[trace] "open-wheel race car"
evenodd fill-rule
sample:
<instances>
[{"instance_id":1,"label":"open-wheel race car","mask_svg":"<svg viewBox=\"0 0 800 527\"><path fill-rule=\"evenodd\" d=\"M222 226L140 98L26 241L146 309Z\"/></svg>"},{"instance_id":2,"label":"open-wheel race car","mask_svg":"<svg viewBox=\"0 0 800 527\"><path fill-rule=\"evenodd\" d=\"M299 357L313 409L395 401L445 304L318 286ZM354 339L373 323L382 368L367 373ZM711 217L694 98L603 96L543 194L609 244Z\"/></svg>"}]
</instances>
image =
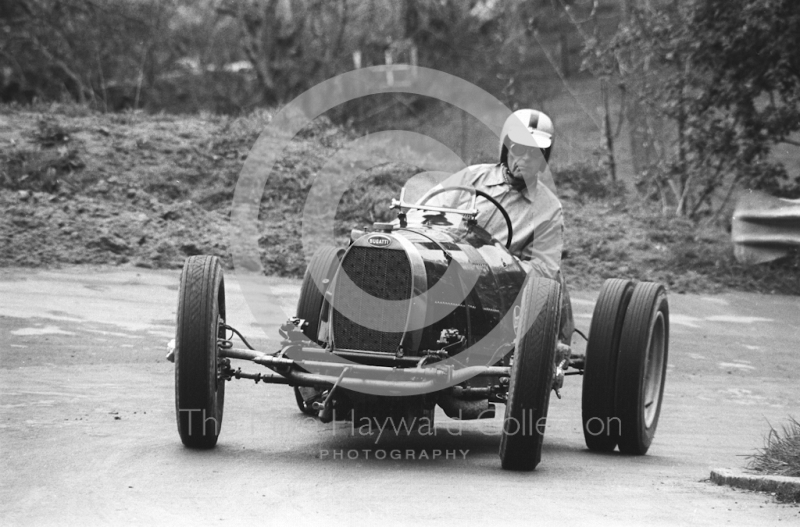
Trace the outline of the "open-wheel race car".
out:
<instances>
[{"instance_id":1,"label":"open-wheel race car","mask_svg":"<svg viewBox=\"0 0 800 527\"><path fill-rule=\"evenodd\" d=\"M391 206L399 212L394 223L376 223L370 231L353 230L347 248L322 247L313 255L304 276L296 315L281 327L282 348L272 353L255 350L227 319L223 270L216 256L188 257L181 274L176 338L169 356L174 361L177 422L182 443L191 448L211 448L220 434L226 382L241 378L292 386L300 411L325 421L394 419L431 426L437 404L450 419L493 419L497 402L505 405L499 450L503 469L532 470L539 464L551 391L559 393L566 375L583 375L582 416L585 441L590 450L640 455L648 451L658 423L667 367L669 316L665 288L654 283L609 278L602 287L593 314L584 356L557 340L562 310L569 299L562 282L527 274L507 248L514 234L507 212L489 195L468 187L436 188L414 203L405 201L404 192ZM506 219L509 241L502 245L476 223L478 197L490 200ZM429 206L430 197L449 191L469 192L470 200L463 209ZM269 372L244 372L230 363L234 358L267 367ZM431 215L455 217L460 221L428 221ZM233 336L238 335L246 347L234 347Z\"/></svg>"}]
</instances>

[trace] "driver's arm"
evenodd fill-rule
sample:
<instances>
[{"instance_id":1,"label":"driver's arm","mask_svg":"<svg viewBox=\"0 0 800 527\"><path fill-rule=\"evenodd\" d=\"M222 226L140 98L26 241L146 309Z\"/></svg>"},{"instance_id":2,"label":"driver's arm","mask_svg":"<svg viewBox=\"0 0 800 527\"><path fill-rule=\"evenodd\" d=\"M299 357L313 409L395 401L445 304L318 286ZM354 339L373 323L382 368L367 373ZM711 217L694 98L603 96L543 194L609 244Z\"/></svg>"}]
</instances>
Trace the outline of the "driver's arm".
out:
<instances>
[{"instance_id":1,"label":"driver's arm","mask_svg":"<svg viewBox=\"0 0 800 527\"><path fill-rule=\"evenodd\" d=\"M537 223L533 242L522 248L519 254L519 262L527 273L534 272L540 276L552 279L558 279L558 273L560 268L563 245L563 218L560 203L555 203L541 212L544 217Z\"/></svg>"},{"instance_id":2,"label":"driver's arm","mask_svg":"<svg viewBox=\"0 0 800 527\"><path fill-rule=\"evenodd\" d=\"M466 206L469 202L470 194L466 192L451 191L439 194L427 200L426 204L432 206L450 208L461 208ZM473 175L469 168L466 168L449 176L443 181L426 192L432 192L446 187L459 186L471 186L470 182ZM458 224L460 220L459 216L452 214L446 214L430 211L411 211L410 215L417 215L421 220L425 221L429 218L438 217L446 218L450 224Z\"/></svg>"}]
</instances>

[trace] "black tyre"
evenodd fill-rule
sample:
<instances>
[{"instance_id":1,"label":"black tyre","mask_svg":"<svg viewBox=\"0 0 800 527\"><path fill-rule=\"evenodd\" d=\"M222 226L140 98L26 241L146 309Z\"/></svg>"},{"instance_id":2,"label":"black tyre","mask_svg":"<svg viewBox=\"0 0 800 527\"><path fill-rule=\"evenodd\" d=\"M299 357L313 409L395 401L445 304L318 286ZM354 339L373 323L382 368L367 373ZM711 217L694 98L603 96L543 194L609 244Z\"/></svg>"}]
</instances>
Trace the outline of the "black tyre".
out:
<instances>
[{"instance_id":1,"label":"black tyre","mask_svg":"<svg viewBox=\"0 0 800 527\"><path fill-rule=\"evenodd\" d=\"M181 277L177 315L175 368L175 388L178 431L184 445L191 448L211 448L216 445L222 423L225 385L225 380L220 378L220 364L217 339L226 335L221 325L225 318L225 301L223 271L218 258L209 256L192 256L185 261Z\"/></svg>"},{"instance_id":2,"label":"black tyre","mask_svg":"<svg viewBox=\"0 0 800 527\"><path fill-rule=\"evenodd\" d=\"M312 387L302 387L294 386L294 392L297 405L301 412L310 416L318 416L318 410L313 409L313 402L322 400L322 392Z\"/></svg>"},{"instance_id":3,"label":"black tyre","mask_svg":"<svg viewBox=\"0 0 800 527\"><path fill-rule=\"evenodd\" d=\"M511 375L500 447L500 454L503 470L533 470L540 461L550 395L555 369L555 355L560 315L560 287L558 282L538 277L528 277L523 291Z\"/></svg>"},{"instance_id":4,"label":"black tyre","mask_svg":"<svg viewBox=\"0 0 800 527\"><path fill-rule=\"evenodd\" d=\"M641 455L646 453L653 439L659 418L665 382L668 354L669 326L669 311L666 291L660 284L644 282L636 285L626 314L621 337L616 379L616 410L621 423L622 432L619 439L619 449L622 454Z\"/></svg>"},{"instance_id":5,"label":"black tyre","mask_svg":"<svg viewBox=\"0 0 800 527\"><path fill-rule=\"evenodd\" d=\"M621 427L615 412L617 358L619 353L620 340L627 310L634 288L633 282L629 280L609 279L604 283L594 308L587 345L583 379L582 408L582 419L585 442L588 448L595 451L611 452L617 445Z\"/></svg>"},{"instance_id":6,"label":"black tyre","mask_svg":"<svg viewBox=\"0 0 800 527\"><path fill-rule=\"evenodd\" d=\"M309 323L303 328L303 332L310 340L317 341L320 323L320 316L327 288L338 266L344 250L329 246L323 246L316 251L308 265L304 276L297 308L297 317L305 320Z\"/></svg>"}]
</instances>

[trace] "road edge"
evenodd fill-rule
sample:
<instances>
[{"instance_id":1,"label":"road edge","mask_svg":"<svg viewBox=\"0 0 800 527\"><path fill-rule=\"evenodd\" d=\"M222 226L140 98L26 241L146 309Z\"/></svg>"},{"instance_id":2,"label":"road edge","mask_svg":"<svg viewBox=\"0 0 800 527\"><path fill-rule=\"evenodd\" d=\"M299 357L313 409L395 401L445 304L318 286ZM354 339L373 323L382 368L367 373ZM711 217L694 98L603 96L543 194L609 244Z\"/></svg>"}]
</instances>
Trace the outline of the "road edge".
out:
<instances>
[{"instance_id":1,"label":"road edge","mask_svg":"<svg viewBox=\"0 0 800 527\"><path fill-rule=\"evenodd\" d=\"M718 485L725 485L742 489L763 492L775 493L777 499L784 502L791 502L800 503L800 478L796 477L746 474L728 469L712 469L709 479Z\"/></svg>"}]
</instances>

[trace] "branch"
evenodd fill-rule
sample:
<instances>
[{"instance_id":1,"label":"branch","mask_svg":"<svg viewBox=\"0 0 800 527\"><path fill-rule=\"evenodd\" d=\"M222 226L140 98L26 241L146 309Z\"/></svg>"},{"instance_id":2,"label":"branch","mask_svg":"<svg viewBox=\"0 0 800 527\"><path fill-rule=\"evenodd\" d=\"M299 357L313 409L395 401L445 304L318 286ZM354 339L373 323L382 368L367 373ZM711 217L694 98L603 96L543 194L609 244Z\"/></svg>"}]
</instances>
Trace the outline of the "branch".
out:
<instances>
[{"instance_id":1,"label":"branch","mask_svg":"<svg viewBox=\"0 0 800 527\"><path fill-rule=\"evenodd\" d=\"M57 67L75 83L78 94L79 101L81 104L85 103L85 92L94 95L92 91L86 88L79 75L75 72L62 60L56 57L45 47L42 44L34 34L28 32L28 37L36 49L38 49L44 57L47 60Z\"/></svg>"},{"instance_id":2,"label":"branch","mask_svg":"<svg viewBox=\"0 0 800 527\"><path fill-rule=\"evenodd\" d=\"M237 11L229 7L221 6L217 6L215 9L217 15L221 17L228 17L236 19L237 18Z\"/></svg>"},{"instance_id":3,"label":"branch","mask_svg":"<svg viewBox=\"0 0 800 527\"><path fill-rule=\"evenodd\" d=\"M713 176L708 181L701 195L690 214L691 218L695 216L700 207L718 186L718 181L720 177L723 166L723 159L720 158ZM739 177L735 176L735 181Z\"/></svg>"},{"instance_id":4,"label":"branch","mask_svg":"<svg viewBox=\"0 0 800 527\"><path fill-rule=\"evenodd\" d=\"M601 124L597 120L593 114L589 112L587 108L581 103L581 98L577 97L573 91L569 89L569 84L557 65L555 61L542 43L539 37L538 31L534 31L533 36L546 58L568 92L575 100L584 112L592 121L596 128L602 132L603 128Z\"/></svg>"},{"instance_id":5,"label":"branch","mask_svg":"<svg viewBox=\"0 0 800 527\"><path fill-rule=\"evenodd\" d=\"M342 0L341 5L342 6L341 13L341 25L340 30L337 36L336 43L334 47L334 56L339 56L343 43L348 20L348 9L347 0Z\"/></svg>"},{"instance_id":6,"label":"branch","mask_svg":"<svg viewBox=\"0 0 800 527\"><path fill-rule=\"evenodd\" d=\"M682 203L680 199L681 197L681 190L677 182L670 178L667 178L666 181L667 185L672 192L677 204L675 211L677 215L682 215L681 212Z\"/></svg>"},{"instance_id":7,"label":"branch","mask_svg":"<svg viewBox=\"0 0 800 527\"><path fill-rule=\"evenodd\" d=\"M739 176L735 176L733 181L727 193L720 206L717 210L708 221L708 226L714 223L721 212L727 204L731 197L733 192L737 185L739 180Z\"/></svg>"},{"instance_id":8,"label":"branch","mask_svg":"<svg viewBox=\"0 0 800 527\"><path fill-rule=\"evenodd\" d=\"M696 174L696 171L692 171L686 179L686 180L682 182L683 187L679 196L677 207L677 210L680 211L684 210L685 204L689 195L689 191L691 187L691 184Z\"/></svg>"},{"instance_id":9,"label":"branch","mask_svg":"<svg viewBox=\"0 0 800 527\"><path fill-rule=\"evenodd\" d=\"M256 44L245 42L243 45L243 49L248 59L254 66L256 74L260 81L263 88L273 91L275 87L274 80L271 74L268 70L269 66L265 64L260 60L258 51L254 48Z\"/></svg>"},{"instance_id":10,"label":"branch","mask_svg":"<svg viewBox=\"0 0 800 527\"><path fill-rule=\"evenodd\" d=\"M614 139L619 138L622 128L623 123L625 118L625 112L624 114L626 99L626 89L624 85L621 85L620 88L621 95L620 96L620 109L618 118L617 129L614 135Z\"/></svg>"},{"instance_id":11,"label":"branch","mask_svg":"<svg viewBox=\"0 0 800 527\"><path fill-rule=\"evenodd\" d=\"M581 25L593 19L596 13L598 2L597 0L594 0L592 4L592 10L586 19L581 21L575 19L572 13L571 7L563 0L559 0L561 5L571 22L576 28L579 34L586 43L589 39L586 34L582 31Z\"/></svg>"},{"instance_id":12,"label":"branch","mask_svg":"<svg viewBox=\"0 0 800 527\"><path fill-rule=\"evenodd\" d=\"M89 11L94 10L109 15L137 25L142 28L149 28L151 20L143 20L135 16L130 15L122 9L106 1L99 2L92 0L80 0L76 2L65 2L68 6L81 11L86 14L94 14Z\"/></svg>"},{"instance_id":13,"label":"branch","mask_svg":"<svg viewBox=\"0 0 800 527\"><path fill-rule=\"evenodd\" d=\"M25 83L26 77L25 71L15 56L7 52L6 52L4 48L0 48L0 55L4 56L12 65L16 65L17 72Z\"/></svg>"},{"instance_id":14,"label":"branch","mask_svg":"<svg viewBox=\"0 0 800 527\"><path fill-rule=\"evenodd\" d=\"M777 142L782 143L789 144L791 145L800 147L800 142L798 142L785 138Z\"/></svg>"}]
</instances>

